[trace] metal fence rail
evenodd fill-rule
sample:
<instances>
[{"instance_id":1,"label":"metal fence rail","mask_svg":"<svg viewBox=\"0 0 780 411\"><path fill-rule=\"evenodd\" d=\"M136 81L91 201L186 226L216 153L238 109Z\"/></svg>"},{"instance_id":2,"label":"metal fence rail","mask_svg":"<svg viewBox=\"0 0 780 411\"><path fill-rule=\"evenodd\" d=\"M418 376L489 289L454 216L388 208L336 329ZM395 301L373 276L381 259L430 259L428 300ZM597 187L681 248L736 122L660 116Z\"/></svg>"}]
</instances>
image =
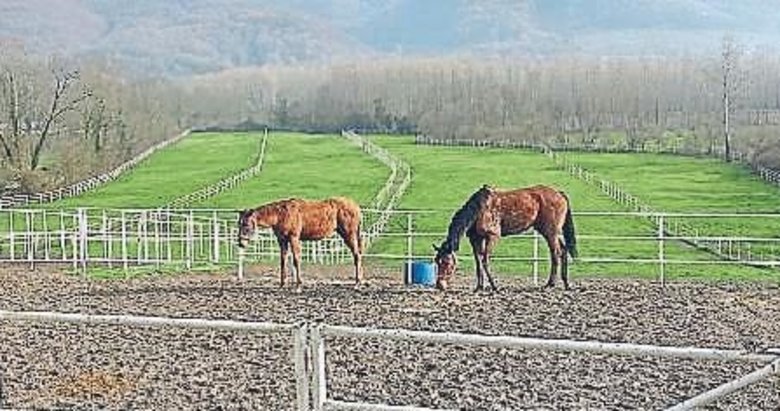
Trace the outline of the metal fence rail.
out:
<instances>
[{"instance_id":1,"label":"metal fence rail","mask_svg":"<svg viewBox=\"0 0 780 411\"><path fill-rule=\"evenodd\" d=\"M0 321L32 322L99 325L110 325L140 327L165 327L210 330L219 330L268 334L280 334L289 333L292 338L292 351L295 370L296 390L296 409L309 410L308 376L306 371L307 341L307 327L303 324L284 324L268 322L258 322L222 320L212 320L196 318L176 318L121 315L96 315L72 313L44 312L25 312L0 310Z\"/></svg>"},{"instance_id":2,"label":"metal fence rail","mask_svg":"<svg viewBox=\"0 0 780 411\"><path fill-rule=\"evenodd\" d=\"M766 364L759 369L674 406L670 410L687 410L710 403L752 384L780 374L780 350L774 349L761 353L743 351L693 347L679 347L593 341L584 341L440 332L417 331L401 329L366 328L320 324L282 324L266 322L248 322L225 320L210 320L195 318L176 318L121 315L95 315L72 313L40 312L20 312L0 310L0 321L60 323L100 325L115 325L139 327L170 327L200 329L209 329L270 334L291 333L296 389L296 409L301 411L338 409L359 410L395 410L434 411L427 408L339 401L328 398L326 364L326 339L335 337L366 338L394 341L412 341L439 344L466 345L518 349L532 349L662 358L680 358L713 361L742 361Z\"/></svg>"},{"instance_id":3,"label":"metal fence rail","mask_svg":"<svg viewBox=\"0 0 780 411\"><path fill-rule=\"evenodd\" d=\"M326 356L326 337L367 338L396 341L412 341L439 344L469 345L487 347L518 349L534 349L570 352L597 353L641 357L672 358L717 361L735 361L758 362L766 365L754 372L683 402L669 409L677 411L688 410L711 403L725 396L749 385L780 374L780 350L771 350L765 353L754 353L745 351L712 349L693 347L677 347L589 341L562 340L505 336L493 336L457 333L448 333L394 329L363 328L343 326L320 325L312 328L310 335L310 349L312 357L312 406L314 411L336 409L373 410L400 410L431 411L435 410L420 407L338 401L329 399L327 393Z\"/></svg>"},{"instance_id":4,"label":"metal fence rail","mask_svg":"<svg viewBox=\"0 0 780 411\"><path fill-rule=\"evenodd\" d=\"M14 194L0 197L0 208L20 207L25 205L46 203L60 200L66 198L77 196L100 186L106 183L114 180L126 172L132 169L144 160L156 152L173 144L184 138L190 134L190 130L187 130L182 133L150 147L129 160L121 164L115 168L105 173L74 183L70 185L46 192L27 194Z\"/></svg>"},{"instance_id":5,"label":"metal fence rail","mask_svg":"<svg viewBox=\"0 0 780 411\"><path fill-rule=\"evenodd\" d=\"M215 209L79 209L72 210L22 209L0 210L0 262L30 263L66 263L81 269L97 264L126 270L133 266L176 264L188 268L212 264L239 264L277 260L279 253L275 238L270 231L260 231L241 257L237 247L236 211ZM599 246L599 253L581 253L578 262L611 264L626 263L656 265L660 279L665 280L667 267L674 265L749 265L759 267L780 266L780 237L773 236L775 226L780 230L780 214L739 214L616 212L574 212L577 224L588 219L598 219L591 227L605 224L616 225L651 219L659 220L660 228L649 227L622 235L611 232L591 232L577 229L582 245ZM430 226L446 226L451 210L385 210L364 209L364 218L376 222L382 215L387 221L365 254L367 260L399 261L430 258L430 242L444 237L444 231L430 231ZM536 280L542 265L547 261L546 244L535 232L503 239L507 246L499 248L495 261L517 261L529 264ZM351 255L337 236L320 241L303 243L302 258L307 262L323 264L351 263ZM670 235L665 227L686 219L700 219L707 222L732 219L713 233L696 235ZM707 242L720 250L720 254L736 258L726 258L704 253L695 258L673 252L691 242ZM764 231L751 236L729 231L752 225ZM625 243L637 244L633 249L621 248Z\"/></svg>"}]
</instances>

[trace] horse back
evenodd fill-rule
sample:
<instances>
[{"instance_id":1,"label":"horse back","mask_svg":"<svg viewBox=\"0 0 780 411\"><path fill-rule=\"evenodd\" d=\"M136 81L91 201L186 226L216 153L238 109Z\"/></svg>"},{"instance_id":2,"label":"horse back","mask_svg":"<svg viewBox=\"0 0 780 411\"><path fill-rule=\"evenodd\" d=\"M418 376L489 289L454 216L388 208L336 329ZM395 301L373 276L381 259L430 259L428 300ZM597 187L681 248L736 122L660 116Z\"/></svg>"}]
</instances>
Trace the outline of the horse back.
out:
<instances>
[{"instance_id":1,"label":"horse back","mask_svg":"<svg viewBox=\"0 0 780 411\"><path fill-rule=\"evenodd\" d=\"M500 211L502 231L503 235L519 234L531 227L539 228L540 225L557 224L561 212L566 213L566 198L561 192L551 187L542 185L537 185L529 187L498 193L499 206L497 206Z\"/></svg>"},{"instance_id":2,"label":"horse back","mask_svg":"<svg viewBox=\"0 0 780 411\"><path fill-rule=\"evenodd\" d=\"M300 223L300 235L302 240L317 240L329 237L338 229L345 231L350 231L355 229L359 226L360 218L360 208L353 200L345 198L332 198L319 201L299 201L295 205Z\"/></svg>"},{"instance_id":3,"label":"horse back","mask_svg":"<svg viewBox=\"0 0 780 411\"><path fill-rule=\"evenodd\" d=\"M358 203L350 198L344 197L334 197L325 201L332 204L337 209L337 222L338 226L345 230L356 229L359 225L362 218L361 208Z\"/></svg>"}]
</instances>

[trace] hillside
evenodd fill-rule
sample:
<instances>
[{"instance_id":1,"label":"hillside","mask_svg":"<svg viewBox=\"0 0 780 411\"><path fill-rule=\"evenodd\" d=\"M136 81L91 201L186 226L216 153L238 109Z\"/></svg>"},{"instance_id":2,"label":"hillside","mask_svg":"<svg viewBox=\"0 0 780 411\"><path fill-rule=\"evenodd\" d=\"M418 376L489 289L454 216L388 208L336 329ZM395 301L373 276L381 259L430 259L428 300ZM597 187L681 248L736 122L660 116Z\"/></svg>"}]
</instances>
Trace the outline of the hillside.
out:
<instances>
[{"instance_id":1,"label":"hillside","mask_svg":"<svg viewBox=\"0 0 780 411\"><path fill-rule=\"evenodd\" d=\"M780 39L780 28L775 23L780 16L780 11L766 2L755 0L728 2L724 0L562 0L553 2L500 0L290 0L286 2L259 0L3 0L0 4L0 41L22 42L35 51L94 56L111 56L135 71L177 75L208 72L228 68L277 63L322 62L353 59L376 54L505 54L546 55L557 53L639 54L715 52L723 33L732 33L748 45L769 45Z\"/></svg>"}]
</instances>

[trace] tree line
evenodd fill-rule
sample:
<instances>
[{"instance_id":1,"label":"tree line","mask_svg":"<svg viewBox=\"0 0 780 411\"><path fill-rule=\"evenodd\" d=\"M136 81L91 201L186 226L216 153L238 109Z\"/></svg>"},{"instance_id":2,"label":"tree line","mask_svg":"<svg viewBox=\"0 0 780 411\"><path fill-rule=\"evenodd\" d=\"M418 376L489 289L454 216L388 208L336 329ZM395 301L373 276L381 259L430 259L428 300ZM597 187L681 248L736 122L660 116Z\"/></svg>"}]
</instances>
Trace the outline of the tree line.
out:
<instances>
[{"instance_id":1,"label":"tree line","mask_svg":"<svg viewBox=\"0 0 780 411\"><path fill-rule=\"evenodd\" d=\"M21 47L13 45L0 45L0 182L3 192L36 192L64 185L111 169L152 145L173 135L182 127L173 112L175 106L171 101L171 86L158 81L144 80L132 80L105 61L76 62L56 57L31 55Z\"/></svg>"},{"instance_id":2,"label":"tree line","mask_svg":"<svg viewBox=\"0 0 780 411\"><path fill-rule=\"evenodd\" d=\"M508 59L443 58L389 59L332 66L269 67L228 72L199 78L189 83L192 121L203 124L267 124L274 127L308 130L337 130L347 127L391 133L422 133L438 138L511 139L634 150L653 148L730 157L728 151L744 153L755 163L780 168L780 57L767 51L744 51L733 41L725 39L722 54L706 57L603 58L576 56L536 59Z\"/></svg>"},{"instance_id":3,"label":"tree line","mask_svg":"<svg viewBox=\"0 0 780 411\"><path fill-rule=\"evenodd\" d=\"M18 48L0 47L0 178L7 186L29 191L59 185L107 170L148 147L188 127L246 129L266 127L311 131L336 131L346 128L389 133L422 133L436 138L521 140L576 147L598 147L629 150L662 149L727 157L729 150L746 154L751 162L780 169L780 55L760 50L745 51L735 42L726 38L719 56L605 58L582 56L480 59L472 57L390 58L331 65L262 66L170 80L129 77L108 61L72 61L31 55Z\"/></svg>"}]
</instances>

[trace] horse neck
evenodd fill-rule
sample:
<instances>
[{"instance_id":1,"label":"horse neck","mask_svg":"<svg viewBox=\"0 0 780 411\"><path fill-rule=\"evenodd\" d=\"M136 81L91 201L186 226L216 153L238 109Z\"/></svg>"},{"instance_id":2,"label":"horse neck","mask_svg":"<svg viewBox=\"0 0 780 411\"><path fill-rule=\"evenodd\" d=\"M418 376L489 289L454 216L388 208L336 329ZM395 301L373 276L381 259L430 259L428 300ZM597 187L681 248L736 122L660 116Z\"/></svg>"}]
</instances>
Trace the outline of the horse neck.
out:
<instances>
[{"instance_id":1,"label":"horse neck","mask_svg":"<svg viewBox=\"0 0 780 411\"><path fill-rule=\"evenodd\" d=\"M270 205L261 207L255 210L253 217L255 224L265 227L272 227L278 223L279 219L279 210L275 207Z\"/></svg>"},{"instance_id":2,"label":"horse neck","mask_svg":"<svg viewBox=\"0 0 780 411\"><path fill-rule=\"evenodd\" d=\"M479 216L488 202L491 192L483 188L479 191L473 194L461 208L453 215L448 230L448 235L442 247L447 247L448 251L453 252L458 251L461 237L463 236L467 229L471 227L477 220Z\"/></svg>"}]
</instances>

